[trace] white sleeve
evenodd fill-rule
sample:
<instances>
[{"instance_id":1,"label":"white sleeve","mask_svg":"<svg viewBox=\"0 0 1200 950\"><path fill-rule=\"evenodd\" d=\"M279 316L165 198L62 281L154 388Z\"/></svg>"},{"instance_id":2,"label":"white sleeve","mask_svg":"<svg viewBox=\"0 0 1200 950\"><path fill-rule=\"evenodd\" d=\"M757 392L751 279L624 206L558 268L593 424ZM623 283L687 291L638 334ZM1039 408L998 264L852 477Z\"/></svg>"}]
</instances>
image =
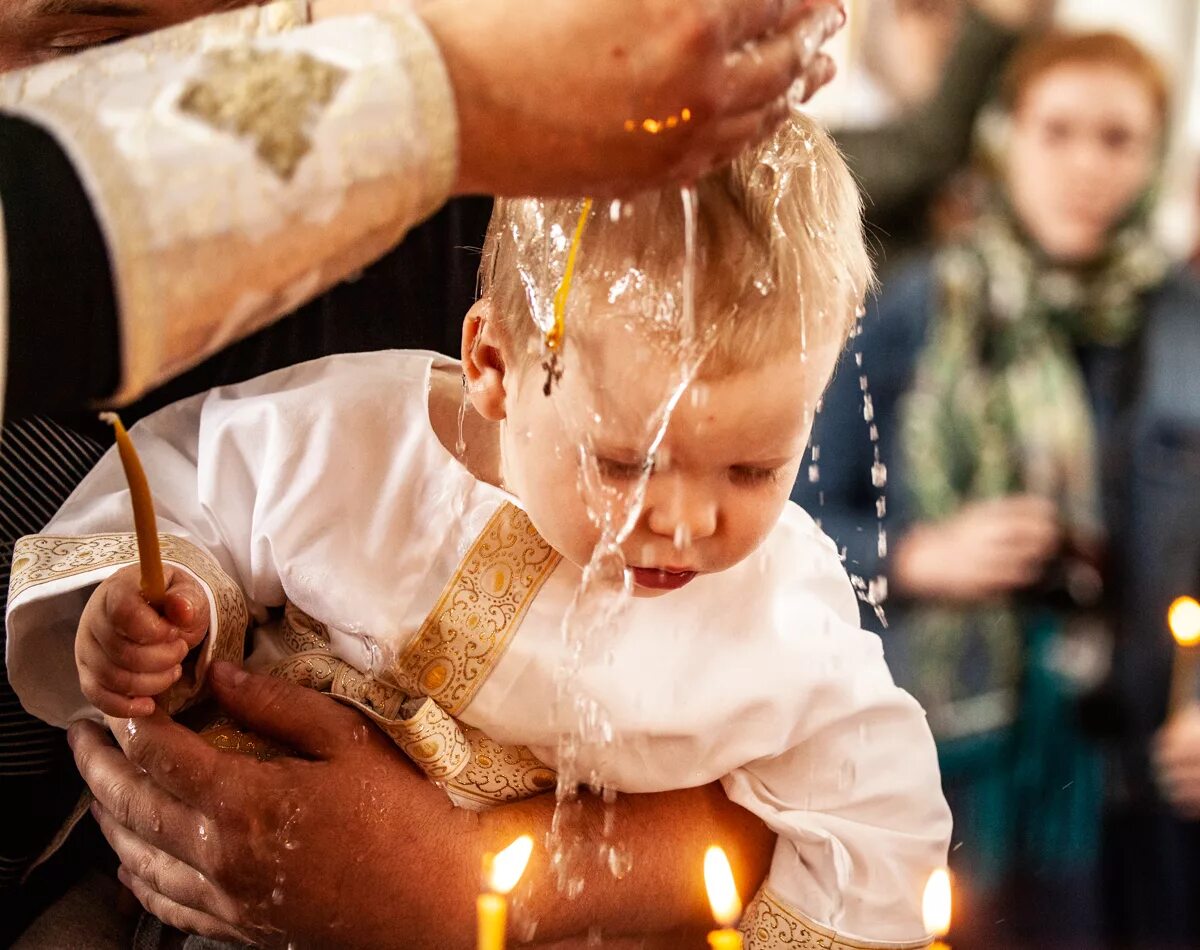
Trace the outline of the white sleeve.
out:
<instances>
[{"instance_id":1,"label":"white sleeve","mask_svg":"<svg viewBox=\"0 0 1200 950\"><path fill-rule=\"evenodd\" d=\"M758 816L779 836L768 879L743 916L743 928L750 950L818 946L836 948L908 948L928 945L921 914L922 894L930 872L946 863L951 818L942 793L934 743L920 705L893 684L878 638L847 625L836 657L813 657L830 671L818 678L805 720L784 753L747 764L722 780L729 798Z\"/></svg>"},{"instance_id":2,"label":"white sleeve","mask_svg":"<svg viewBox=\"0 0 1200 950\"><path fill-rule=\"evenodd\" d=\"M454 95L439 50L420 17L401 3L384 12L304 24L297 16L304 3L281 0L212 16L0 77L0 109L48 129L68 155L86 188L109 251L120 321L122 377L114 402L124 402L291 310L380 257L447 199L456 174L458 131Z\"/></svg>"},{"instance_id":3,"label":"white sleeve","mask_svg":"<svg viewBox=\"0 0 1200 950\"><path fill-rule=\"evenodd\" d=\"M209 662L218 657L240 660L248 613L243 589L261 604L271 602L274 590L267 575L255 579L248 567L258 471L256 458L242 451L236 426L206 433L206 408L213 403L209 393L167 407L132 428L131 435L147 471L153 491L164 561L191 573L209 596L210 633L191 668L172 694L174 710L191 698ZM78 718L100 718L80 692L73 647L78 620L94 587L121 567L138 563L128 487L116 452L111 449L85 478L42 533L20 539L14 553L7 616L7 659L9 680L28 712L61 727ZM208 484L221 501L219 509L201 502L200 482ZM269 575L270 567L263 565L259 573Z\"/></svg>"}]
</instances>

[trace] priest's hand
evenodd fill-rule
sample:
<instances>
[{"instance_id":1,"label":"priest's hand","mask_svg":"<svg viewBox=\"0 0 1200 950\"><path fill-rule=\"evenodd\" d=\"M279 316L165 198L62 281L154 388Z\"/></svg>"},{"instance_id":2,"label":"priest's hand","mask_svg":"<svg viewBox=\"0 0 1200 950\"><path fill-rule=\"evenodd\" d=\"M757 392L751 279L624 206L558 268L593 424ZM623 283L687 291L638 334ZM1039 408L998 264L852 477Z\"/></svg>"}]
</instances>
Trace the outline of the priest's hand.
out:
<instances>
[{"instance_id":1,"label":"priest's hand","mask_svg":"<svg viewBox=\"0 0 1200 950\"><path fill-rule=\"evenodd\" d=\"M1172 716L1157 735L1154 750L1154 759L1158 784L1168 802L1183 816L1192 820L1200 820L1200 704L1191 704Z\"/></svg>"},{"instance_id":2,"label":"priest's hand","mask_svg":"<svg viewBox=\"0 0 1200 950\"><path fill-rule=\"evenodd\" d=\"M591 0L585 3L533 3L508 0L420 0L414 5L439 43L456 94L461 138L458 191L509 195L622 194L671 180L692 178L727 161L771 132L787 114L787 90L800 80L805 98L833 78L833 62L820 48L845 21L841 0Z\"/></svg>"}]
</instances>

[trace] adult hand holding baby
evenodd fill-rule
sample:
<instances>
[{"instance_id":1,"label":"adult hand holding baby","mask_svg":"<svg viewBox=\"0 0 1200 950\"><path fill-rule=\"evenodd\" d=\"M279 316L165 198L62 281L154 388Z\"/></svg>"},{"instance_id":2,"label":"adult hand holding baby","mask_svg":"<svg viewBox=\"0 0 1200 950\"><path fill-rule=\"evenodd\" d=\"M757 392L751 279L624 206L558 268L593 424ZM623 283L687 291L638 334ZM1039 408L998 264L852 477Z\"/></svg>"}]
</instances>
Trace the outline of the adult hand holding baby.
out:
<instances>
[{"instance_id":1,"label":"adult hand holding baby","mask_svg":"<svg viewBox=\"0 0 1200 950\"><path fill-rule=\"evenodd\" d=\"M250 756L219 751L159 710L129 730L114 730L120 749L95 723L75 723L69 735L79 769L97 799L92 811L121 862L120 878L145 907L166 923L204 936L272 946L283 933L305 945L379 946L379 934L391 932L406 946L423 945L406 937L426 931L433 947L466 945L467 933L440 933L431 922L453 880L478 878L477 863L469 878L454 873L467 856L442 851L434 827L461 834L471 819L411 765L398 749L356 713L320 694L271 678L247 675L225 662L213 667L212 687L225 710L266 736L295 749L299 756L262 763ZM380 898L376 886L393 879L399 885L437 866L440 886L428 890L428 900L396 902ZM363 875L362 886L342 876L350 872Z\"/></svg>"},{"instance_id":2,"label":"adult hand holding baby","mask_svg":"<svg viewBox=\"0 0 1200 950\"><path fill-rule=\"evenodd\" d=\"M93 722L76 722L68 733L78 768L96 798L94 813L122 865L121 878L146 908L172 927L220 939L282 946L288 938L303 946L439 948L470 945L481 857L526 832L540 841L553 820L553 794L494 808L483 815L458 808L381 733L352 710L315 691L216 662L210 679L215 697L225 711L251 731L295 749L300 757L260 762L250 756L221 752L159 711L112 737ZM535 885L524 899L542 940L552 941L584 933L594 924L609 934L660 934L668 947L680 944L667 933L694 930L697 944L710 920L701 874L703 849L715 839L724 843L745 893L754 893L769 868L775 837L758 818L729 801L718 783L700 788L619 798L617 820L635 858L631 870L619 881L606 872L593 876L581 898L564 902L555 890L545 850L536 850L525 879ZM603 822L602 804L588 801L588 821Z\"/></svg>"},{"instance_id":3,"label":"adult hand holding baby","mask_svg":"<svg viewBox=\"0 0 1200 950\"><path fill-rule=\"evenodd\" d=\"M89 702L106 715L117 717L147 716L155 711L154 697L170 688L182 676L182 663L189 651L201 643L209 627L209 610L206 596L195 579L181 569L168 565L163 566L167 592L162 615L148 604L141 591L139 568L135 565L121 569L100 584L89 599L77 629L75 653L82 692Z\"/></svg>"},{"instance_id":4,"label":"adult hand holding baby","mask_svg":"<svg viewBox=\"0 0 1200 950\"><path fill-rule=\"evenodd\" d=\"M461 139L458 191L516 195L621 194L670 180L692 178L727 161L772 131L787 113L787 91L800 80L805 99L833 77L833 62L819 47L845 23L842 0L603 0L587 3L515 4L507 0L421 0L415 7L437 39L455 91ZM362 0L326 0L337 5Z\"/></svg>"}]
</instances>

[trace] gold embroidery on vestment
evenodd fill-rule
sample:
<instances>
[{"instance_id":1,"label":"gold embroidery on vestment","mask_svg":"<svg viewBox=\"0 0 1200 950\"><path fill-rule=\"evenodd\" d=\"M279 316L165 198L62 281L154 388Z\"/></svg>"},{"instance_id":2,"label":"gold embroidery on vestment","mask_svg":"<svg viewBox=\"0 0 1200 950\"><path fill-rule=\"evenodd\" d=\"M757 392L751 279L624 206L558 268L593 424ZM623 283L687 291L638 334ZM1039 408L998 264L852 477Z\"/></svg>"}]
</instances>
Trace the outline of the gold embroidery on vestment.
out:
<instances>
[{"instance_id":1,"label":"gold embroidery on vestment","mask_svg":"<svg viewBox=\"0 0 1200 950\"><path fill-rule=\"evenodd\" d=\"M747 950L869 950L927 950L932 940L925 939L914 942L871 942L840 934L811 920L796 910L789 907L764 886L748 906L741 922L740 929L746 941Z\"/></svg>"},{"instance_id":2,"label":"gold embroidery on vestment","mask_svg":"<svg viewBox=\"0 0 1200 950\"><path fill-rule=\"evenodd\" d=\"M179 109L216 129L253 141L256 154L284 181L290 180L313 145L309 132L318 122L322 109L330 103L347 77L346 71L306 53L248 48L230 48L207 53L204 75L187 86L179 99Z\"/></svg>"},{"instance_id":3,"label":"gold embroidery on vestment","mask_svg":"<svg viewBox=\"0 0 1200 950\"><path fill-rule=\"evenodd\" d=\"M206 639L181 678L165 694L163 704L169 713L179 712L199 696L209 664L219 659L240 663L243 657L245 633L249 622L248 610L241 590L208 552L180 537L160 533L159 540L164 562L186 568L210 590L217 616L216 629ZM10 601L32 587L94 571L139 563L136 537L132 532L69 537L40 535L23 536L15 545L10 590Z\"/></svg>"},{"instance_id":4,"label":"gold embroidery on vestment","mask_svg":"<svg viewBox=\"0 0 1200 950\"><path fill-rule=\"evenodd\" d=\"M536 595L561 558L539 535L524 511L507 502L492 517L445 588L417 635L384 677L407 694L430 696L452 716L461 714L504 653Z\"/></svg>"}]
</instances>

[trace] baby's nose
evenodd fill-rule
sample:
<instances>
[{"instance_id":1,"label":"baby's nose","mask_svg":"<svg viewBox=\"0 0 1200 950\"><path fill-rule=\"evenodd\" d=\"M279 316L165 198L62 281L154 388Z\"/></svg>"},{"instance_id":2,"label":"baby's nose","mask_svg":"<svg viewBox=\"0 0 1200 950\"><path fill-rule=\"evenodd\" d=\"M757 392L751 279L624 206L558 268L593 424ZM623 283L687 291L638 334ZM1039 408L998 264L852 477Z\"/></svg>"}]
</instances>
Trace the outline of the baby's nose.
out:
<instances>
[{"instance_id":1,"label":"baby's nose","mask_svg":"<svg viewBox=\"0 0 1200 950\"><path fill-rule=\"evenodd\" d=\"M647 491L646 508L647 525L655 535L671 538L675 549L684 550L695 541L710 536L715 532L717 524L717 506L711 494L698 487L687 484L684 479L670 478L664 484L653 486Z\"/></svg>"}]
</instances>

